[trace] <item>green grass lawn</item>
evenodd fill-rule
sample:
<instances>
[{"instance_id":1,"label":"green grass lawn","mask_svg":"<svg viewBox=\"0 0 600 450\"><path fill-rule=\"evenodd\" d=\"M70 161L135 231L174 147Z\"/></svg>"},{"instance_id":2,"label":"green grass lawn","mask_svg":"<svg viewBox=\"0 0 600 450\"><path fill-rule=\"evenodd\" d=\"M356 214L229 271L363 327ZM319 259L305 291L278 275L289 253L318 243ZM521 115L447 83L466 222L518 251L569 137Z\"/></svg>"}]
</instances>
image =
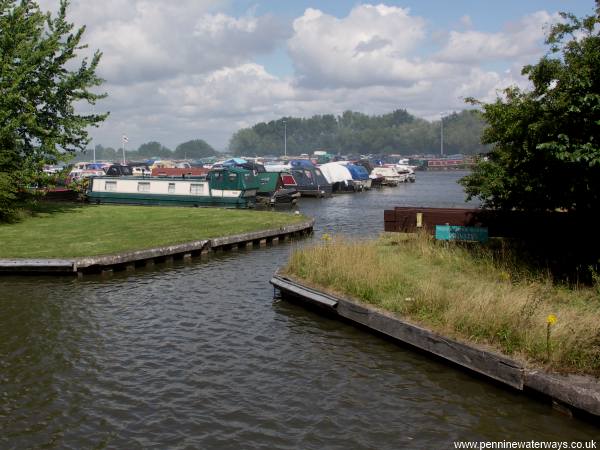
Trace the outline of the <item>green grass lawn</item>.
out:
<instances>
[{"instance_id":1,"label":"green grass lawn","mask_svg":"<svg viewBox=\"0 0 600 450\"><path fill-rule=\"evenodd\" d=\"M438 242L427 235L411 236L392 233L376 241L357 241L324 235L321 244L295 250L284 272L306 284L375 306L445 335L499 350L528 364L545 366L560 371L600 375L600 285L570 287L556 283L546 275L530 271L511 256L510 248L495 248L493 242L487 246L464 246Z\"/></svg>"},{"instance_id":2,"label":"green grass lawn","mask_svg":"<svg viewBox=\"0 0 600 450\"><path fill-rule=\"evenodd\" d=\"M215 208L118 206L106 205L42 204L18 223L0 224L0 258L62 258L103 255L150 248L173 244L275 228L307 220L304 216L265 211L221 209Z\"/></svg>"}]
</instances>

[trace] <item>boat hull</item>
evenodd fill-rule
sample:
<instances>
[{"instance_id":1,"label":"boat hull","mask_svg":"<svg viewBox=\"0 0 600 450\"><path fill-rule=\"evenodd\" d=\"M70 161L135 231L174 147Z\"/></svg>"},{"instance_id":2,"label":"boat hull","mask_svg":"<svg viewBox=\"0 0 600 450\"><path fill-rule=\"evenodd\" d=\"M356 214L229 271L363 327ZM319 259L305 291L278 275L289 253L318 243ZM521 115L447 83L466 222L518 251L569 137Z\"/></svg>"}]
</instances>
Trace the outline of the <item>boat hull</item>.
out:
<instances>
[{"instance_id":1,"label":"boat hull","mask_svg":"<svg viewBox=\"0 0 600 450\"><path fill-rule=\"evenodd\" d=\"M253 207L255 203L255 197L230 197L208 196L182 196L168 195L125 193L101 192L91 192L87 194L89 202L99 204L107 204L105 203L118 204L147 205L162 206L181 206L204 207L215 207L246 208Z\"/></svg>"}]
</instances>

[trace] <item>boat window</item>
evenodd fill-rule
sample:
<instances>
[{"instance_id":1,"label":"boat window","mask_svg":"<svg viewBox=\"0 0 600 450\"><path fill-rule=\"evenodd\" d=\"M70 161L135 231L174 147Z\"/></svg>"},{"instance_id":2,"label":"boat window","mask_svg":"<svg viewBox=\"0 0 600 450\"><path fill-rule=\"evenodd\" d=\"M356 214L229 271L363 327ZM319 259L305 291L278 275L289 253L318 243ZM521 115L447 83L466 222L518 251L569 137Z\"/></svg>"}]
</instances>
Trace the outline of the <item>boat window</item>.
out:
<instances>
[{"instance_id":1,"label":"boat window","mask_svg":"<svg viewBox=\"0 0 600 450\"><path fill-rule=\"evenodd\" d=\"M237 174L235 173L230 173L229 176L229 181L232 182L236 181L237 179Z\"/></svg>"},{"instance_id":2,"label":"boat window","mask_svg":"<svg viewBox=\"0 0 600 450\"><path fill-rule=\"evenodd\" d=\"M108 192L116 191L116 181L106 181L105 184L105 191L110 191Z\"/></svg>"},{"instance_id":3,"label":"boat window","mask_svg":"<svg viewBox=\"0 0 600 450\"><path fill-rule=\"evenodd\" d=\"M148 182L138 182L137 191L140 192L150 192L150 183Z\"/></svg>"},{"instance_id":4,"label":"boat window","mask_svg":"<svg viewBox=\"0 0 600 450\"><path fill-rule=\"evenodd\" d=\"M190 193L192 194L199 195L203 193L203 188L204 184L202 183L193 183L191 184L190 185Z\"/></svg>"},{"instance_id":5,"label":"boat window","mask_svg":"<svg viewBox=\"0 0 600 450\"><path fill-rule=\"evenodd\" d=\"M168 193L170 194L174 194L175 192L175 183L169 183L168 186Z\"/></svg>"},{"instance_id":6,"label":"boat window","mask_svg":"<svg viewBox=\"0 0 600 450\"><path fill-rule=\"evenodd\" d=\"M315 169L315 172L317 176L321 176L322 175L320 171L321 170Z\"/></svg>"},{"instance_id":7,"label":"boat window","mask_svg":"<svg viewBox=\"0 0 600 450\"><path fill-rule=\"evenodd\" d=\"M267 177L263 178L260 179L260 184L263 185L267 185L269 183L270 179Z\"/></svg>"},{"instance_id":8,"label":"boat window","mask_svg":"<svg viewBox=\"0 0 600 450\"><path fill-rule=\"evenodd\" d=\"M304 171L306 175L310 180L312 177L312 173L310 171L306 170Z\"/></svg>"}]
</instances>

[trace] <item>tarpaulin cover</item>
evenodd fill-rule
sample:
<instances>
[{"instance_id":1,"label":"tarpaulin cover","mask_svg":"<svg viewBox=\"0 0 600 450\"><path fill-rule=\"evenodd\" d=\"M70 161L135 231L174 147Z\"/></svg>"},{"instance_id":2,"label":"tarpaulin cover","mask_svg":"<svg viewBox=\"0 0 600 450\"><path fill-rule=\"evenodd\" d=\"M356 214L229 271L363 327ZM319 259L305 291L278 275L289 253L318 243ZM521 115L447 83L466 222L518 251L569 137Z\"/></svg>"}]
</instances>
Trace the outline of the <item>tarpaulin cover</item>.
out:
<instances>
[{"instance_id":1,"label":"tarpaulin cover","mask_svg":"<svg viewBox=\"0 0 600 450\"><path fill-rule=\"evenodd\" d=\"M288 164L265 164L265 170L268 172L280 172L289 171L292 167Z\"/></svg>"},{"instance_id":2,"label":"tarpaulin cover","mask_svg":"<svg viewBox=\"0 0 600 450\"><path fill-rule=\"evenodd\" d=\"M328 182L331 184L336 183L343 182L347 184L347 182L353 179L352 175L348 168L341 164L333 162L321 165L319 168Z\"/></svg>"},{"instance_id":3,"label":"tarpaulin cover","mask_svg":"<svg viewBox=\"0 0 600 450\"><path fill-rule=\"evenodd\" d=\"M354 180L368 180L369 178L369 174L366 169L362 166L353 164L348 164L346 167L350 172Z\"/></svg>"},{"instance_id":4,"label":"tarpaulin cover","mask_svg":"<svg viewBox=\"0 0 600 450\"><path fill-rule=\"evenodd\" d=\"M290 163L293 168L311 168L315 167L312 161L305 159L300 159L296 160L291 160Z\"/></svg>"},{"instance_id":5,"label":"tarpaulin cover","mask_svg":"<svg viewBox=\"0 0 600 450\"><path fill-rule=\"evenodd\" d=\"M248 162L244 159L238 158L232 158L223 162L222 161L222 165L238 165L247 163Z\"/></svg>"}]
</instances>

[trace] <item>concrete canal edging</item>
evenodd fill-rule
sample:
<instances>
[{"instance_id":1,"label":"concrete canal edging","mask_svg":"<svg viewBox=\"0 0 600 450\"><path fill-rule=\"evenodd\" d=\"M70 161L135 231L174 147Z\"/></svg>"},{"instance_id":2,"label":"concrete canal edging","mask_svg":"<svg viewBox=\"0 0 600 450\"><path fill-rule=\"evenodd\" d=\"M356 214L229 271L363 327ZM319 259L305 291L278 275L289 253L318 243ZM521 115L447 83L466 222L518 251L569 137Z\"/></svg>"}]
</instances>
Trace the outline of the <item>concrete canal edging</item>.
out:
<instances>
[{"instance_id":1,"label":"concrete canal edging","mask_svg":"<svg viewBox=\"0 0 600 450\"><path fill-rule=\"evenodd\" d=\"M328 294L301 284L276 273L269 282L281 293L282 298L297 301L317 307L336 317L367 328L436 356L454 364L521 391L540 394L551 399L556 407L564 412L581 411L588 415L600 418L600 380L589 376L561 375L527 368L520 363L500 354L457 341L405 321L389 313L370 306Z\"/></svg>"},{"instance_id":2,"label":"concrete canal edging","mask_svg":"<svg viewBox=\"0 0 600 450\"><path fill-rule=\"evenodd\" d=\"M145 266L152 265L156 262L163 262L174 259L186 259L205 255L222 250L235 250L241 247L245 248L260 247L311 234L315 222L314 218L302 222L285 226L278 228L240 234L165 246L110 255L87 257L52 259L0 259L0 274L46 274L62 275L71 274L80 276L86 273L98 273L122 270L134 270L136 266Z\"/></svg>"}]
</instances>

